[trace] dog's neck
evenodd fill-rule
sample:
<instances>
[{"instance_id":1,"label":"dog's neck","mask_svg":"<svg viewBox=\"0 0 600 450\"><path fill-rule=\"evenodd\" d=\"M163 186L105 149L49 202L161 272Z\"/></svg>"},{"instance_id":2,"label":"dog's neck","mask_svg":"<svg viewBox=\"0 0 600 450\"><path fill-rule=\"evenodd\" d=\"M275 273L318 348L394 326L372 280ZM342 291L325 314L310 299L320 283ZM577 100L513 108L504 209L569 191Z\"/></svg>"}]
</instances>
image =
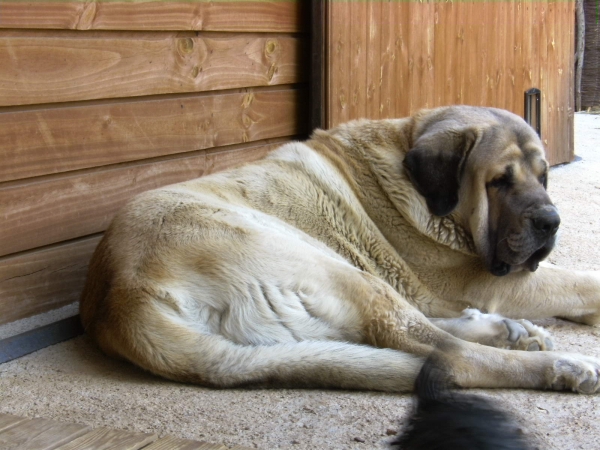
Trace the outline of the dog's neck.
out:
<instances>
[{"instance_id":1,"label":"dog's neck","mask_svg":"<svg viewBox=\"0 0 600 450\"><path fill-rule=\"evenodd\" d=\"M439 244L468 255L475 255L475 249L471 235L466 229L459 224L458 218L451 214L445 217L434 216L429 211L424 198L417 192L404 170L403 161L406 154L409 150L412 142L413 120L409 118L377 121L355 121L324 132L317 131L313 136L313 146L331 161L346 178L368 214L393 246L397 232L394 225L394 217L400 216L425 236ZM394 210L398 213L390 215L390 209Z\"/></svg>"}]
</instances>

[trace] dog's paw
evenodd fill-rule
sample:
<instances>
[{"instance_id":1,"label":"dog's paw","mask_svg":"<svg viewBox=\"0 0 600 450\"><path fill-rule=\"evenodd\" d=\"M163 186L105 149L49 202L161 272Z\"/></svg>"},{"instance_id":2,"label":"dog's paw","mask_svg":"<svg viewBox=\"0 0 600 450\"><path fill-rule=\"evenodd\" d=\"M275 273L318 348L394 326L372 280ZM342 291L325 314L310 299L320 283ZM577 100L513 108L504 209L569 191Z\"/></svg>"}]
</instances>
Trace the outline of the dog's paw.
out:
<instances>
[{"instance_id":1,"label":"dog's paw","mask_svg":"<svg viewBox=\"0 0 600 450\"><path fill-rule=\"evenodd\" d=\"M517 320L506 319L502 320L509 331L509 336L508 340L512 343L511 349L534 351L548 351L553 350L554 346L550 333L542 327L535 325L529 321L524 319Z\"/></svg>"},{"instance_id":2,"label":"dog's paw","mask_svg":"<svg viewBox=\"0 0 600 450\"><path fill-rule=\"evenodd\" d=\"M552 389L559 390L570 390L585 394L592 394L597 393L600 389L600 360L595 358L574 354L562 355L554 362L552 377L549 381L549 385Z\"/></svg>"},{"instance_id":3,"label":"dog's paw","mask_svg":"<svg viewBox=\"0 0 600 450\"><path fill-rule=\"evenodd\" d=\"M552 350L553 344L550 333L541 327L537 326L526 320L518 320L508 319L497 314L486 314L471 308L463 311L462 317L454 319L437 319L433 322L439 327L464 340L498 348L529 351Z\"/></svg>"}]
</instances>

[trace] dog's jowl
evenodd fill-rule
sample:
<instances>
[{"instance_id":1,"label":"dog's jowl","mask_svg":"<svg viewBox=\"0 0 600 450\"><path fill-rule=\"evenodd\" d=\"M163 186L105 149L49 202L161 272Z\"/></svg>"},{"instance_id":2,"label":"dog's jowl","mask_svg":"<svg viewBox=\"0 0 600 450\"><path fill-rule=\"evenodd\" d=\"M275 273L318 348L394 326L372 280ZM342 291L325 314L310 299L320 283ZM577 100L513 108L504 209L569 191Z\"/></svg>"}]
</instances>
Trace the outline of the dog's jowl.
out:
<instances>
[{"instance_id":1,"label":"dog's jowl","mask_svg":"<svg viewBox=\"0 0 600 450\"><path fill-rule=\"evenodd\" d=\"M248 385L332 387L392 391L410 390L424 360L441 341L453 343L446 354L448 372L459 386L569 389L590 394L598 391L600 360L582 355L553 352L549 334L526 319L558 316L588 324L600 323L600 275L548 267L539 262L551 252L560 218L546 191L548 167L539 137L522 119L504 110L458 106L423 111L407 119L352 122L327 131L317 130L309 141L285 144L264 159L239 168L151 191L136 197L118 213L93 256L81 304L81 317L86 330L107 354L127 360L169 379L221 387Z\"/></svg>"}]
</instances>

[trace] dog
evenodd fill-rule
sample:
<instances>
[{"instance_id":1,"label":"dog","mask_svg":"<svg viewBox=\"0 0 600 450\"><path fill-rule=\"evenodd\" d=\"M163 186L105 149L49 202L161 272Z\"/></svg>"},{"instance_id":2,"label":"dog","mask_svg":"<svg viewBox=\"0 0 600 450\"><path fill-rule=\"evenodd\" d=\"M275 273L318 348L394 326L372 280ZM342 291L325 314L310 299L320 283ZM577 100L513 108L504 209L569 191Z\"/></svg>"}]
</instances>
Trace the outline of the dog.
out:
<instances>
[{"instance_id":1,"label":"dog","mask_svg":"<svg viewBox=\"0 0 600 450\"><path fill-rule=\"evenodd\" d=\"M424 364L415 383L416 405L400 436L390 443L390 448L406 450L445 450L466 449L489 450L533 450L533 445L526 439L525 434L513 417L493 402L481 396L467 395L451 390L451 381L447 377L447 370L437 360L435 352Z\"/></svg>"},{"instance_id":2,"label":"dog","mask_svg":"<svg viewBox=\"0 0 600 450\"><path fill-rule=\"evenodd\" d=\"M79 311L85 330L106 354L122 358L167 379L215 387L274 386L376 390L393 392L410 391L425 360L441 342L452 342L452 350L445 353L448 373L459 387L552 389L594 393L600 388L600 360L580 354L553 352L550 334L528 320L557 316L592 326L600 321L600 274L560 269L540 262L552 251L560 218L546 191L549 166L539 137L522 118L501 109L457 106L422 111L404 119L354 121L329 130L316 130L308 141L287 143L260 161L138 195L116 215L92 257Z\"/></svg>"}]
</instances>

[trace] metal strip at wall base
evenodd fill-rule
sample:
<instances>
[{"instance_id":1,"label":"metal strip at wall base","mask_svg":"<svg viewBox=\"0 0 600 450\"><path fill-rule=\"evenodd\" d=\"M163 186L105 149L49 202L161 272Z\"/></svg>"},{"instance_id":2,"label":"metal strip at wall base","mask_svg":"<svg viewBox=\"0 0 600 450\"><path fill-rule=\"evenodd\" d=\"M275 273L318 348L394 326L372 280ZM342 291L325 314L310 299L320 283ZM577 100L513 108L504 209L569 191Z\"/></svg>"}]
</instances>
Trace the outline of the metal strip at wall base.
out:
<instances>
[{"instance_id":1,"label":"metal strip at wall base","mask_svg":"<svg viewBox=\"0 0 600 450\"><path fill-rule=\"evenodd\" d=\"M76 337L83 334L84 330L81 324L79 314L23 333L0 340L0 364L10 361L50 346Z\"/></svg>"}]
</instances>

